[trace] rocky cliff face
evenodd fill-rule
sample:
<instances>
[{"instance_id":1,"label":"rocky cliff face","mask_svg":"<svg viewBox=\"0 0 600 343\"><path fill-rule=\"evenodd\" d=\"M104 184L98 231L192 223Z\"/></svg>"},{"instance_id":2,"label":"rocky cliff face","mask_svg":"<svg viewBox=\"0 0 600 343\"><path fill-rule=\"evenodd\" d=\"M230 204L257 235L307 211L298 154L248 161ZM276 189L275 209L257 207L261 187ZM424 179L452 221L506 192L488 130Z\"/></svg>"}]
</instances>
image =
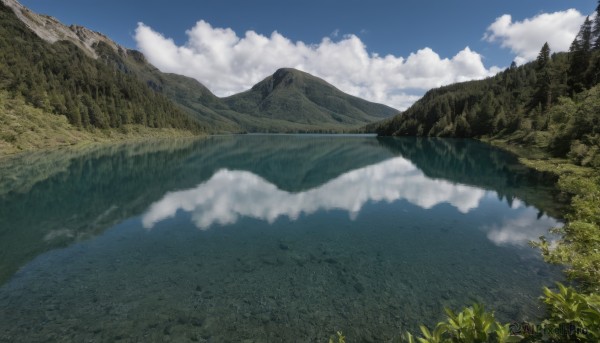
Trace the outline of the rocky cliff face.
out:
<instances>
[{"instance_id":1,"label":"rocky cliff face","mask_svg":"<svg viewBox=\"0 0 600 343\"><path fill-rule=\"evenodd\" d=\"M5 5L11 8L19 19L41 38L51 43L61 40L66 40L73 43L82 49L85 53L94 58L98 57L96 52L94 46L100 42L104 42L110 46L116 51L127 51L104 35L81 26L75 25L67 26L63 24L55 18L50 16L37 14L22 5L16 0L0 0Z\"/></svg>"}]
</instances>

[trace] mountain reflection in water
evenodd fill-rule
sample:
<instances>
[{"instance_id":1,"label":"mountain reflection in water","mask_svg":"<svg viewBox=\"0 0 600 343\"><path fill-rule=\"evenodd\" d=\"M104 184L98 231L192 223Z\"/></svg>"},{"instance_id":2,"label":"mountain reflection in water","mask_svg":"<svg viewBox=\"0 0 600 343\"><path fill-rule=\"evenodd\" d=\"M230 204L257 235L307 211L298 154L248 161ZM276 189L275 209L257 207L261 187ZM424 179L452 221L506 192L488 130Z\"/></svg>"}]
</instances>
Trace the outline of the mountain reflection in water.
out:
<instances>
[{"instance_id":1,"label":"mountain reflection in water","mask_svg":"<svg viewBox=\"0 0 600 343\"><path fill-rule=\"evenodd\" d=\"M435 322L445 306L455 309L479 301L494 309L501 321L535 319L540 313L537 298L541 286L551 284L560 277L560 271L548 265L526 244L557 224L560 203L553 198L551 178L520 165L514 156L475 141L446 139L380 138L369 136L249 135L215 137L199 140L160 141L23 155L1 160L0 171L0 341L41 341L66 337L74 341L160 341L205 340L219 342L241 341L251 338L261 341L321 341L337 330L356 340L389 341L405 329L415 330L418 323Z\"/></svg>"},{"instance_id":2,"label":"mountain reflection in water","mask_svg":"<svg viewBox=\"0 0 600 343\"><path fill-rule=\"evenodd\" d=\"M145 228L152 228L156 222L174 216L179 209L192 213L194 224L201 229L206 229L215 223L223 225L235 223L240 216L246 216L267 221L273 223L280 215L295 219L302 214L310 214L320 210L329 210L336 209L348 211L352 219L356 217L366 202L373 201L385 201L390 202L402 199L426 209L441 203L449 203L464 214L477 206L486 192L477 188L426 177L422 172L406 159L397 157L369 166L348 172L316 188L297 193L292 193L281 190L266 180L252 173L243 171L219 170L207 181L190 190L169 193L161 200L151 205L150 209L141 217Z\"/></svg>"}]
</instances>

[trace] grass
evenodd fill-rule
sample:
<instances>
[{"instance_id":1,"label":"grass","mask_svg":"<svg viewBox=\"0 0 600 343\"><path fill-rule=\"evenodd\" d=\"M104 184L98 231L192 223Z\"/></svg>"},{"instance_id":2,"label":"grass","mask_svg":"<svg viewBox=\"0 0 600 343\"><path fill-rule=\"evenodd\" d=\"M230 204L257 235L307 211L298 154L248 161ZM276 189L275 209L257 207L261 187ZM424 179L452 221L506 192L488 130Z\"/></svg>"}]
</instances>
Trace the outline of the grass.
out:
<instances>
[{"instance_id":1,"label":"grass","mask_svg":"<svg viewBox=\"0 0 600 343\"><path fill-rule=\"evenodd\" d=\"M154 138L191 137L198 136L188 131L169 128L154 129L139 125L127 125L118 129L101 130L97 129L91 130L79 129L70 124L65 116L52 114L26 104L22 99L12 98L5 92L0 92L0 156L15 154L22 152L44 149L52 149L69 146L116 142L121 141L133 141Z\"/></svg>"}]
</instances>

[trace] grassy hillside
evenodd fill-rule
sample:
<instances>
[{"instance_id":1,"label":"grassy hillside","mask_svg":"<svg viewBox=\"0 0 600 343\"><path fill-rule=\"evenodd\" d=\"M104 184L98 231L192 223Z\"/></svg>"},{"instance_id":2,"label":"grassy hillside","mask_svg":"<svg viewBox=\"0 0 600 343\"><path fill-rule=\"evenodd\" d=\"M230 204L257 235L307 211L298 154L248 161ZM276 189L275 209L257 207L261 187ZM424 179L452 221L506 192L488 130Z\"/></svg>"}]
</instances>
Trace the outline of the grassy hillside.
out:
<instances>
[{"instance_id":1,"label":"grassy hillside","mask_svg":"<svg viewBox=\"0 0 600 343\"><path fill-rule=\"evenodd\" d=\"M280 69L273 74L254 86L248 91L225 98L225 103L233 110L240 113L247 113L256 118L255 123L246 123L248 130L253 131L261 131L260 122L268 121L273 122L293 122L294 126L289 128L293 130L322 131L355 128L370 122L376 121L396 114L397 110L384 105L369 102L342 92L323 80L306 73L293 69Z\"/></svg>"},{"instance_id":2,"label":"grassy hillside","mask_svg":"<svg viewBox=\"0 0 600 343\"><path fill-rule=\"evenodd\" d=\"M94 128L90 129L78 128L69 123L65 116L48 113L25 103L23 98L13 98L5 91L0 91L0 156L25 151L94 143L107 143L117 141L128 141L146 138L165 138L198 136L197 134L189 131L170 128L151 128L137 124L130 124L124 125L119 128L103 129Z\"/></svg>"}]
</instances>

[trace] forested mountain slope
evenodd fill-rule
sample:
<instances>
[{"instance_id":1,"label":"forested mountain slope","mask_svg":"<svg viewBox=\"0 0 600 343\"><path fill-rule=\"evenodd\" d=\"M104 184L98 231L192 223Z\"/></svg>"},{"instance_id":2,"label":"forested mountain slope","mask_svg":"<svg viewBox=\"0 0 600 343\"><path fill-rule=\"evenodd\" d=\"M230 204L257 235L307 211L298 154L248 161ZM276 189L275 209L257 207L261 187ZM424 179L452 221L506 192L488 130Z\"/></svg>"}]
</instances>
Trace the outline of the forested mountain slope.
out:
<instances>
[{"instance_id":1,"label":"forested mountain slope","mask_svg":"<svg viewBox=\"0 0 600 343\"><path fill-rule=\"evenodd\" d=\"M182 75L163 73L147 61L142 53L134 50L121 48L116 49L110 44L101 42L94 47L98 55L98 59L121 72L137 78L143 82L155 92L165 96L191 117L197 120L205 132L214 133L236 133L246 131L238 122L237 117L243 115L236 113L232 114L226 104L206 87L196 80Z\"/></svg>"},{"instance_id":2,"label":"forested mountain slope","mask_svg":"<svg viewBox=\"0 0 600 343\"><path fill-rule=\"evenodd\" d=\"M12 9L0 2L0 90L8 93L9 97L23 99L29 104L47 113L66 116L73 126L88 129L122 128L128 124L136 124L154 128L176 128L200 132L201 128L198 122L182 111L164 96L156 93L137 78L133 76L117 72L105 63L92 58L79 47L68 41L60 41L50 44L39 37L17 18Z\"/></svg>"},{"instance_id":3,"label":"forested mountain slope","mask_svg":"<svg viewBox=\"0 0 600 343\"><path fill-rule=\"evenodd\" d=\"M600 68L600 25L587 19L573 43L569 53L551 54L550 48L546 43L542 48L536 61L518 67L514 64L509 68L493 77L484 80L459 83L431 90L425 96L404 112L387 121L368 126L367 129L382 135L404 135L454 137L502 137L512 143L541 148L557 156L569 156L579 164L600 167Z\"/></svg>"}]
</instances>

